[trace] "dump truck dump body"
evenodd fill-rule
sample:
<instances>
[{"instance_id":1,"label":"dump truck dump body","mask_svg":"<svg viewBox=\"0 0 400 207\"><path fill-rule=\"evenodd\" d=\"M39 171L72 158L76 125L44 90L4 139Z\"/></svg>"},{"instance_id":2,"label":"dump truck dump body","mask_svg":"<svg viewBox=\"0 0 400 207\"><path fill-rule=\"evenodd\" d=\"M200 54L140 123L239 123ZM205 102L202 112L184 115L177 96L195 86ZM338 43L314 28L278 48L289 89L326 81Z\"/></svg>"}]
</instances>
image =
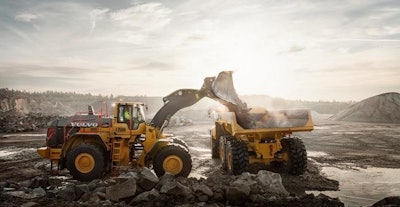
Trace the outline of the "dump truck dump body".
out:
<instances>
[{"instance_id":1,"label":"dump truck dump body","mask_svg":"<svg viewBox=\"0 0 400 207\"><path fill-rule=\"evenodd\" d=\"M230 130L232 136L239 135L243 135L255 133L260 134L261 137L268 137L269 134L274 133L286 133L288 134L293 132L308 131L312 131L314 127L310 111L306 109L298 109L296 110L287 110L273 111L268 114L251 114L250 112L250 117L254 118L253 123L251 128L244 128L240 126L237 122L235 113L231 112L227 112L219 113L218 117L216 122L220 124L225 124L226 126L230 126Z\"/></svg>"}]
</instances>

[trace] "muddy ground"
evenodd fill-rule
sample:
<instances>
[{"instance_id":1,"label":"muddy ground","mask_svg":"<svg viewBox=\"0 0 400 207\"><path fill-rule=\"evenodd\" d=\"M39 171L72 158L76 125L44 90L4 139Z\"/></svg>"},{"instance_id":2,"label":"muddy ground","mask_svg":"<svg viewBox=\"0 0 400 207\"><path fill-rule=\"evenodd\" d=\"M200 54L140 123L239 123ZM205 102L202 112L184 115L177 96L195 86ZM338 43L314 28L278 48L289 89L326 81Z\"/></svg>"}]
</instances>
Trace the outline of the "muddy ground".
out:
<instances>
[{"instance_id":1,"label":"muddy ground","mask_svg":"<svg viewBox=\"0 0 400 207\"><path fill-rule=\"evenodd\" d=\"M342 179L341 175L346 169L385 168L391 168L396 169L400 168L400 124L375 124L348 122L330 121L322 119L316 121L315 131L297 134L304 140L309 156L309 163L307 172L301 176L282 175L282 180L285 187L289 192L298 195L308 192L323 191L332 192L337 191L342 184L337 181L346 182L351 178ZM0 181L16 182L27 180L39 175L48 173L49 166L48 161L40 158L35 149L45 145L45 129L38 132L0 135ZM190 177L205 178L220 170L218 161L211 159L209 130L212 126L212 122L195 123L191 126L173 127L167 128L165 132L181 136L189 146L193 162L193 168ZM373 200L359 202L357 200L347 204L350 206L357 205L373 204ZM333 176L325 172L328 168L340 169ZM391 186L393 193L400 192L397 186ZM251 166L253 170L260 169L260 166ZM337 180L328 179L327 177L336 179ZM339 194L331 194L334 196Z\"/></svg>"}]
</instances>

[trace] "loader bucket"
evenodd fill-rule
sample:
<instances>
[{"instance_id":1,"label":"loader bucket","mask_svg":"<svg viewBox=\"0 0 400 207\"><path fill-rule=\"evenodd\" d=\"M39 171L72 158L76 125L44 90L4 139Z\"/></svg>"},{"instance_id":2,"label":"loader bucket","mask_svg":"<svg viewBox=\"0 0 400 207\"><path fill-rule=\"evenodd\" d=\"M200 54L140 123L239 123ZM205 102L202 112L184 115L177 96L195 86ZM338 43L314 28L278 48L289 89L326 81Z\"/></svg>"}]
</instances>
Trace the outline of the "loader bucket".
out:
<instances>
[{"instance_id":1,"label":"loader bucket","mask_svg":"<svg viewBox=\"0 0 400 207\"><path fill-rule=\"evenodd\" d=\"M241 101L233 85L232 71L222 71L224 72L220 72L211 86L211 88L214 94L219 98L225 101L238 106L240 108L246 108L245 104Z\"/></svg>"},{"instance_id":2,"label":"loader bucket","mask_svg":"<svg viewBox=\"0 0 400 207\"><path fill-rule=\"evenodd\" d=\"M237 121L242 127L247 129L266 128L283 128L304 127L312 124L312 122L309 110L304 109L272 111L265 111L261 113L251 113L250 109L239 97L235 89L233 84L232 71L221 71L217 77L212 77L206 78L203 86L201 90L207 93L205 96L212 98L226 106L231 112L235 112Z\"/></svg>"},{"instance_id":3,"label":"loader bucket","mask_svg":"<svg viewBox=\"0 0 400 207\"><path fill-rule=\"evenodd\" d=\"M247 107L246 103L242 102L237 93L233 85L232 71L221 71L217 77L209 77L205 78L204 83L200 91L203 96L211 98L219 102L228 108L228 110L236 114L237 121L242 127L246 128L250 128L252 124L248 114L249 109Z\"/></svg>"}]
</instances>

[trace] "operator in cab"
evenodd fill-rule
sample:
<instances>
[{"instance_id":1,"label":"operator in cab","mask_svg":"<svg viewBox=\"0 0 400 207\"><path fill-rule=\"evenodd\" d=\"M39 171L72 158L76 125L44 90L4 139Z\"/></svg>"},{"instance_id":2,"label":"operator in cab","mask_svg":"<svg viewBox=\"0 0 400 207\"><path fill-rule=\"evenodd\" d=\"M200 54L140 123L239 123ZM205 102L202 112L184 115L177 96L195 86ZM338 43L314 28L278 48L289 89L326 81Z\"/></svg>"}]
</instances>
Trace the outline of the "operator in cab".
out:
<instances>
[{"instance_id":1,"label":"operator in cab","mask_svg":"<svg viewBox=\"0 0 400 207\"><path fill-rule=\"evenodd\" d=\"M124 118L127 122L128 121L131 119L131 114L129 108L129 106L125 106L124 111Z\"/></svg>"}]
</instances>

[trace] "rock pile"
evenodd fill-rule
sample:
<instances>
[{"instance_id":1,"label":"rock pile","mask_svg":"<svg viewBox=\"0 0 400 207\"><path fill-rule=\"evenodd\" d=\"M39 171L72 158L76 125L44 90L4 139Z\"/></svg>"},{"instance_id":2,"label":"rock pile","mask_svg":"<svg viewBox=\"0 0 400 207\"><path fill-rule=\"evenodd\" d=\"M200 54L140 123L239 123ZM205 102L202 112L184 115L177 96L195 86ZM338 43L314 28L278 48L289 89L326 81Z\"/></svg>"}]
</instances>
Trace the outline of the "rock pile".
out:
<instances>
[{"instance_id":1,"label":"rock pile","mask_svg":"<svg viewBox=\"0 0 400 207\"><path fill-rule=\"evenodd\" d=\"M134 206L219 206L223 205L240 206L345 206L340 201L320 194L319 196L309 195L298 196L289 194L283 186L280 175L262 169L258 174L244 173L238 176L231 176L219 171L215 172L206 179L174 177L173 175L167 174L159 178L147 168L125 173L116 178L110 178L103 180L94 180L88 183L81 183L73 180L68 182L63 181L58 178L48 177L39 177L19 183L0 182L1 197L0 202L5 204L37 206L48 204L60 204L64 206Z\"/></svg>"},{"instance_id":2,"label":"rock pile","mask_svg":"<svg viewBox=\"0 0 400 207\"><path fill-rule=\"evenodd\" d=\"M400 123L400 94L393 92L391 93L386 93L371 97L353 105L350 107L334 115L329 119L340 121L368 122L385 123Z\"/></svg>"},{"instance_id":3,"label":"rock pile","mask_svg":"<svg viewBox=\"0 0 400 207\"><path fill-rule=\"evenodd\" d=\"M20 132L35 131L40 128L44 128L46 127L48 122L57 117L55 116L45 115L41 113L33 113L23 114L12 111L10 111L6 112L0 113L0 133L11 133Z\"/></svg>"}]
</instances>

